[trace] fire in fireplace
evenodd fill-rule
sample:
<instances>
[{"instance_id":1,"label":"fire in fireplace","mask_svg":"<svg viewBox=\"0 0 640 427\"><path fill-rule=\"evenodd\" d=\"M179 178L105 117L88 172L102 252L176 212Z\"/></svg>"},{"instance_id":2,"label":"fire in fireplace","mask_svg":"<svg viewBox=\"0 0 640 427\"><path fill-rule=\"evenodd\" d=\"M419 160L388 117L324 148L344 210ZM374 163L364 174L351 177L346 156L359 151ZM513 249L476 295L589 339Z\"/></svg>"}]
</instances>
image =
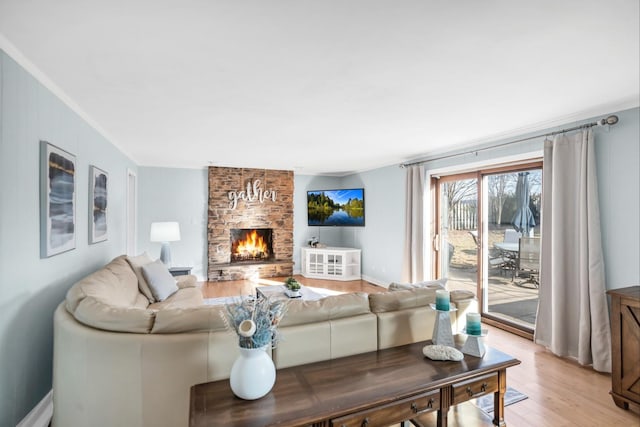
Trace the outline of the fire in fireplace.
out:
<instances>
[{"instance_id":1,"label":"fire in fireplace","mask_svg":"<svg viewBox=\"0 0 640 427\"><path fill-rule=\"evenodd\" d=\"M231 241L231 262L254 261L266 261L273 258L272 239L272 228L265 229L231 229L230 235Z\"/></svg>"}]
</instances>

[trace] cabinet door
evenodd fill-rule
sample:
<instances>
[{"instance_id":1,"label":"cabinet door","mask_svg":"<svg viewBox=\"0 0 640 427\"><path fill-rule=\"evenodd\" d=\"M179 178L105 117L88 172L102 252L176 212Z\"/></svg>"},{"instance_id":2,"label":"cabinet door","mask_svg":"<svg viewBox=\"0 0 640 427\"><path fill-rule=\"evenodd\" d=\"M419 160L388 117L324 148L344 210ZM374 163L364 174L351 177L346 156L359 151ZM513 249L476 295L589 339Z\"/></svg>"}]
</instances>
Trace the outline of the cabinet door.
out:
<instances>
[{"instance_id":1,"label":"cabinet door","mask_svg":"<svg viewBox=\"0 0 640 427\"><path fill-rule=\"evenodd\" d=\"M308 270L309 274L320 275L324 274L325 253L309 252L308 255L308 260L309 266Z\"/></svg>"},{"instance_id":2,"label":"cabinet door","mask_svg":"<svg viewBox=\"0 0 640 427\"><path fill-rule=\"evenodd\" d=\"M327 253L327 275L336 276L342 276L344 272L344 255L336 253Z\"/></svg>"}]
</instances>

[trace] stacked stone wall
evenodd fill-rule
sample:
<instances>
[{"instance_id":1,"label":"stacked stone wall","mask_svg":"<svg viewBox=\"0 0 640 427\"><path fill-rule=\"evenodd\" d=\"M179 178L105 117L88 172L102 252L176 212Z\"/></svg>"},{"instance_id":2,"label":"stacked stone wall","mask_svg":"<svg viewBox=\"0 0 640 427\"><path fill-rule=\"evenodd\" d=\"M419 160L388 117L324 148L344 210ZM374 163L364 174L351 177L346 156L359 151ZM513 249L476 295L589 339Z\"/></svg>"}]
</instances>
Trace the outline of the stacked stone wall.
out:
<instances>
[{"instance_id":1,"label":"stacked stone wall","mask_svg":"<svg viewBox=\"0 0 640 427\"><path fill-rule=\"evenodd\" d=\"M290 276L293 271L293 203L294 179L292 171L239 168L210 167L208 172L209 190L208 213L208 280L236 280L255 277L256 273L261 277ZM273 246L274 262L249 264L241 263L230 263L231 255L230 230L234 228L273 228Z\"/></svg>"}]
</instances>

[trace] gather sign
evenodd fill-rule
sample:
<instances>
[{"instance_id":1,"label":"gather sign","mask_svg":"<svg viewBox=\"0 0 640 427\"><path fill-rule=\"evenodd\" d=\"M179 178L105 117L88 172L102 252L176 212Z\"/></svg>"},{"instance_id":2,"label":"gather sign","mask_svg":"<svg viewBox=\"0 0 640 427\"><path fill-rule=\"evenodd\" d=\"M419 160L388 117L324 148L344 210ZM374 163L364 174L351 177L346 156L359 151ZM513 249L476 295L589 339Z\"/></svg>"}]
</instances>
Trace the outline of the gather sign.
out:
<instances>
[{"instance_id":1,"label":"gather sign","mask_svg":"<svg viewBox=\"0 0 640 427\"><path fill-rule=\"evenodd\" d=\"M246 190L236 191L228 191L229 205L229 209L236 210L239 200L243 200L246 202L253 202L257 200L261 203L270 200L275 203L277 196L277 192L272 189L263 190L261 187L261 181L257 179L254 182L248 181L246 186Z\"/></svg>"}]
</instances>

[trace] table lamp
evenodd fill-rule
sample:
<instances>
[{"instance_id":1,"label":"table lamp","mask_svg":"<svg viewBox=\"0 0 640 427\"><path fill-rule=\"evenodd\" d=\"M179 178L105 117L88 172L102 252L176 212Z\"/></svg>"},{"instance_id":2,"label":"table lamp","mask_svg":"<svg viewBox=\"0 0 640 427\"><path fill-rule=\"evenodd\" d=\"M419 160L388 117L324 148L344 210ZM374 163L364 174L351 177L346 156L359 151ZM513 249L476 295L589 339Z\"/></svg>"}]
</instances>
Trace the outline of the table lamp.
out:
<instances>
[{"instance_id":1,"label":"table lamp","mask_svg":"<svg viewBox=\"0 0 640 427\"><path fill-rule=\"evenodd\" d=\"M178 222L155 222L151 224L150 237L150 242L161 242L162 244L160 256L160 259L168 268L171 264L171 254L169 242L174 241L180 241L180 231Z\"/></svg>"}]
</instances>

